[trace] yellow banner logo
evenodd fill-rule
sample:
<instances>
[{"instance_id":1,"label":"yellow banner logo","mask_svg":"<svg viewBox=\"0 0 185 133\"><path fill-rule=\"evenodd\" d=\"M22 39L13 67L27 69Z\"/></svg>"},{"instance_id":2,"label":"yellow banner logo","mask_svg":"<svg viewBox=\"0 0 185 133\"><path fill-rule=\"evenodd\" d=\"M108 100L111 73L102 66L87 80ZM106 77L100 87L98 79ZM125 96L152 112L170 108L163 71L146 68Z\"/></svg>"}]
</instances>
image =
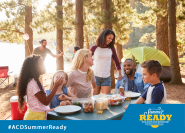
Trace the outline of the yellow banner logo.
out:
<instances>
[{"instance_id":1,"label":"yellow banner logo","mask_svg":"<svg viewBox=\"0 0 185 133\"><path fill-rule=\"evenodd\" d=\"M143 123L145 123L145 125L150 126L153 128L158 128L159 126L163 126L165 122L166 123L170 123L168 122L172 120L171 119L172 115L170 114L164 114L164 110L160 109L162 108L160 107L157 109L148 109L148 112L143 112L145 113L140 115L140 119L139 120Z\"/></svg>"}]
</instances>

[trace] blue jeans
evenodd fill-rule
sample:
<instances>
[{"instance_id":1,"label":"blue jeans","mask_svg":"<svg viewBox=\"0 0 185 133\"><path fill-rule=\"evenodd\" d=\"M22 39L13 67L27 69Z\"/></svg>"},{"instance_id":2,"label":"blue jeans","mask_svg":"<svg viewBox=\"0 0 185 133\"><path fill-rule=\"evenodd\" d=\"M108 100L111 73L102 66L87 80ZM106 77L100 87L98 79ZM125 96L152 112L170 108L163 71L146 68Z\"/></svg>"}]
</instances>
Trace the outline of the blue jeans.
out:
<instances>
[{"instance_id":1,"label":"blue jeans","mask_svg":"<svg viewBox=\"0 0 185 133\"><path fill-rule=\"evenodd\" d=\"M104 78L95 76L96 81L96 85L99 86L111 86L111 77L109 76L108 78Z\"/></svg>"}]
</instances>

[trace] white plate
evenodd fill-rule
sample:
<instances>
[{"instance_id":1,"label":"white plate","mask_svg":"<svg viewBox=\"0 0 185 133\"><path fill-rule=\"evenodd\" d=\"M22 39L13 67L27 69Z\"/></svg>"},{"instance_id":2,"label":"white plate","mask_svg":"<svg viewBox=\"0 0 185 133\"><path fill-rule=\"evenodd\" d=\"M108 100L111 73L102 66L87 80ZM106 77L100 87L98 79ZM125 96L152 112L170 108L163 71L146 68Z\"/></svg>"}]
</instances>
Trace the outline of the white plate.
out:
<instances>
[{"instance_id":1,"label":"white plate","mask_svg":"<svg viewBox=\"0 0 185 133\"><path fill-rule=\"evenodd\" d=\"M141 94L136 92L132 92L131 94L131 98L136 98L140 96Z\"/></svg>"},{"instance_id":2,"label":"white plate","mask_svg":"<svg viewBox=\"0 0 185 133\"><path fill-rule=\"evenodd\" d=\"M74 105L67 105L65 106L60 106L55 108L54 110L59 113L66 114L70 114L78 111L81 110L81 107Z\"/></svg>"}]
</instances>

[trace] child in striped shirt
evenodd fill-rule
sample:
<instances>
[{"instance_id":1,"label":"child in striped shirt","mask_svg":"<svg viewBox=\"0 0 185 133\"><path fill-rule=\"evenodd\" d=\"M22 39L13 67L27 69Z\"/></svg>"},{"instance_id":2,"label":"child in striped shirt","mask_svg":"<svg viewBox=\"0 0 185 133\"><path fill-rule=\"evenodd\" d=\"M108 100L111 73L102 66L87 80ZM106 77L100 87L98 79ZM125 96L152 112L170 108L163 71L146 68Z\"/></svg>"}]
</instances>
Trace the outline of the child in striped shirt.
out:
<instances>
[{"instance_id":1,"label":"child in striped shirt","mask_svg":"<svg viewBox=\"0 0 185 133\"><path fill-rule=\"evenodd\" d=\"M39 76L45 73L45 70L42 59L41 58L39 55L32 55L28 57L24 60L24 61L20 75L18 84L17 93L19 98L18 99L19 109L22 110L23 110L23 106L25 102L25 97L27 94L27 106L28 108L25 114L24 119L25 120L46 120L47 111L51 110L50 109L49 106L48 106L55 94L58 88L62 83L63 85L63 78L58 78L54 85L51 93L47 96L44 88L40 82L39 80Z\"/></svg>"}]
</instances>

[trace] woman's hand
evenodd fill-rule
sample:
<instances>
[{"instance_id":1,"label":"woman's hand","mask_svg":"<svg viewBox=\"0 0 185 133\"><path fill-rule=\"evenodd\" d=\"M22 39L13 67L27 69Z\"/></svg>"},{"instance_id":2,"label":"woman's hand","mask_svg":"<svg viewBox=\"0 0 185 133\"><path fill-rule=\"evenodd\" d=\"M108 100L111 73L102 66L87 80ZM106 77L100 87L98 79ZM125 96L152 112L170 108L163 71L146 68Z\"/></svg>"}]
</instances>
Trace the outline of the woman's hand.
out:
<instances>
[{"instance_id":1,"label":"woman's hand","mask_svg":"<svg viewBox=\"0 0 185 133\"><path fill-rule=\"evenodd\" d=\"M59 96L58 100L67 100L68 98L69 97L64 94L63 94Z\"/></svg>"},{"instance_id":2,"label":"woman's hand","mask_svg":"<svg viewBox=\"0 0 185 133\"><path fill-rule=\"evenodd\" d=\"M59 78L58 78L54 84L54 87L58 88L59 86L63 85L63 78L61 77Z\"/></svg>"}]
</instances>

